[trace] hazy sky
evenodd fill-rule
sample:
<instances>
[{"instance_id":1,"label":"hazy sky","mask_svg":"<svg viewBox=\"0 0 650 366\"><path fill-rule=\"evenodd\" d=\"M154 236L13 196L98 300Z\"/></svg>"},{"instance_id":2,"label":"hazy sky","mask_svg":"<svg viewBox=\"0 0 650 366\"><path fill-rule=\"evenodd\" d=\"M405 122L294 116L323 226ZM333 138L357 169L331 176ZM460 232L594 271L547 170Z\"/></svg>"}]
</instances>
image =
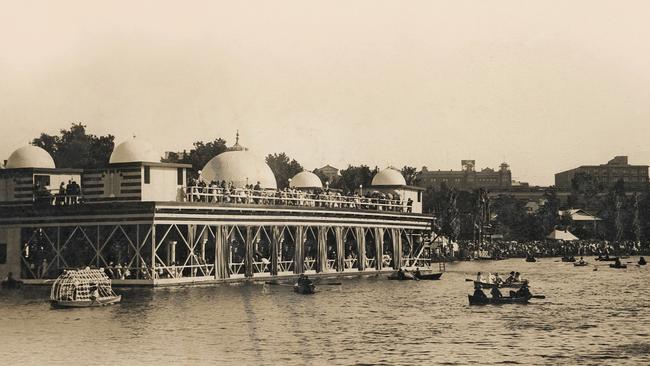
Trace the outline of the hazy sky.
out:
<instances>
[{"instance_id":1,"label":"hazy sky","mask_svg":"<svg viewBox=\"0 0 650 366\"><path fill-rule=\"evenodd\" d=\"M242 144L261 155L284 151L310 169L329 163L341 168L349 164L412 166L434 169L460 169L460 159L477 159L477 168L496 167L504 160L511 165L514 179L551 185L554 173L582 164L602 164L615 155L629 155L631 163L650 164L650 1L411 1L303 1L114 1L15 1L0 1L0 155L4 158L42 132L54 133L74 122L84 122L93 134L113 133L118 143L133 134L151 141L160 151L188 149L193 141L224 137L232 144L236 128L240 130Z\"/></svg>"}]
</instances>

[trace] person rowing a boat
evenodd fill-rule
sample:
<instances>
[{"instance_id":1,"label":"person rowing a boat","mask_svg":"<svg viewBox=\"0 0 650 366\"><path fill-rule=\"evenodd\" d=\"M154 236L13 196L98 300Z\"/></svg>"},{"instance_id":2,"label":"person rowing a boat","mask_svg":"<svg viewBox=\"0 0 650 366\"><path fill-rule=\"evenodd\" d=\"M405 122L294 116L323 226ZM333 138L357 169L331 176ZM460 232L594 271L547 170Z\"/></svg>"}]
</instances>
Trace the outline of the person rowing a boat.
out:
<instances>
[{"instance_id":1,"label":"person rowing a boat","mask_svg":"<svg viewBox=\"0 0 650 366\"><path fill-rule=\"evenodd\" d=\"M493 286L491 290L491 294L493 299L501 298L502 297L502 293L500 291L497 286Z\"/></svg>"},{"instance_id":2,"label":"person rowing a boat","mask_svg":"<svg viewBox=\"0 0 650 366\"><path fill-rule=\"evenodd\" d=\"M498 273L495 273L495 277L493 283L497 285L501 285L504 281L503 280L499 275Z\"/></svg>"},{"instance_id":3,"label":"person rowing a boat","mask_svg":"<svg viewBox=\"0 0 650 366\"><path fill-rule=\"evenodd\" d=\"M524 297L528 298L532 297L532 295L528 287L528 286L527 282L524 282L520 289L515 293L515 297Z\"/></svg>"},{"instance_id":4,"label":"person rowing a boat","mask_svg":"<svg viewBox=\"0 0 650 366\"><path fill-rule=\"evenodd\" d=\"M300 286L310 287L310 289L313 285L313 281L308 278L309 277L303 274L300 274L299 278L298 279L297 284Z\"/></svg>"},{"instance_id":5,"label":"person rowing a boat","mask_svg":"<svg viewBox=\"0 0 650 366\"><path fill-rule=\"evenodd\" d=\"M520 282L521 280L521 276L519 272L515 272L514 279L515 282Z\"/></svg>"},{"instance_id":6,"label":"person rowing a boat","mask_svg":"<svg viewBox=\"0 0 650 366\"><path fill-rule=\"evenodd\" d=\"M506 284L510 284L514 282L515 282L515 272L513 271L512 270L507 278L506 278L505 282Z\"/></svg>"},{"instance_id":7,"label":"person rowing a boat","mask_svg":"<svg viewBox=\"0 0 650 366\"><path fill-rule=\"evenodd\" d=\"M479 272L477 273L476 282L483 282L483 280L481 272Z\"/></svg>"},{"instance_id":8,"label":"person rowing a boat","mask_svg":"<svg viewBox=\"0 0 650 366\"><path fill-rule=\"evenodd\" d=\"M481 288L481 285L477 284L476 286L475 284L475 290L473 296L473 297L480 300L487 300L487 297Z\"/></svg>"}]
</instances>

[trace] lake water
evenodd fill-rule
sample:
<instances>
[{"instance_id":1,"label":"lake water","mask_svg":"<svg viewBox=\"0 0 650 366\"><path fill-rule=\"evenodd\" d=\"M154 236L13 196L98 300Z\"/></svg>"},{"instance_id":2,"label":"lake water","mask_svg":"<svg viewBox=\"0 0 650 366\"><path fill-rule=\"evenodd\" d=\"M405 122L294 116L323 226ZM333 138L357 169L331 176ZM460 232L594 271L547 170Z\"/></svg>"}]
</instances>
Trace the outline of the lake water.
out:
<instances>
[{"instance_id":1,"label":"lake water","mask_svg":"<svg viewBox=\"0 0 650 366\"><path fill-rule=\"evenodd\" d=\"M47 301L48 289L42 288L0 293L0 365L83 363L93 365L229 364L246 365L331 365L413 365L518 364L527 365L608 364L627 365L650 364L650 269L630 264L626 270L609 269L604 262L597 272L591 267L578 267L549 258L533 264L517 259L491 262L463 262L450 265L440 281L389 281L382 277L342 279L343 286L320 286L321 292L311 296L297 295L288 287L253 284L120 291L125 297L120 305L103 308L66 310L51 310ZM547 295L545 300L534 300L528 305L469 307L466 294L473 292L472 284L463 280L474 277L477 271L506 273L512 270L519 271L530 280L532 293Z\"/></svg>"}]
</instances>

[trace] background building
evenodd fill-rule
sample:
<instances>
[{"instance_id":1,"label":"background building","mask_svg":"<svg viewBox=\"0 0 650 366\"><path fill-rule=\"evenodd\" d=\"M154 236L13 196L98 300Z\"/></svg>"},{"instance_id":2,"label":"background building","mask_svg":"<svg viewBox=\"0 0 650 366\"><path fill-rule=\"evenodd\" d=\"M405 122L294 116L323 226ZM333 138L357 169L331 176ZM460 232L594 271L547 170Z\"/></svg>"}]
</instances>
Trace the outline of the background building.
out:
<instances>
[{"instance_id":1,"label":"background building","mask_svg":"<svg viewBox=\"0 0 650 366\"><path fill-rule=\"evenodd\" d=\"M335 180L339 177L339 169L332 166L328 164L323 167L316 169L316 171L327 178L329 182L333 182Z\"/></svg>"},{"instance_id":2,"label":"background building","mask_svg":"<svg viewBox=\"0 0 650 366\"><path fill-rule=\"evenodd\" d=\"M648 186L648 165L629 165L627 156L617 156L606 164L596 165L586 165L555 174L555 184L558 189L563 190L570 190L572 181L575 176L580 173L585 173L594 177L598 183L606 187L610 187L620 180L623 180L627 189L642 189Z\"/></svg>"},{"instance_id":3,"label":"background building","mask_svg":"<svg viewBox=\"0 0 650 366\"><path fill-rule=\"evenodd\" d=\"M462 170L458 171L451 170L447 171L438 170L436 171L430 171L425 167L419 172L416 180L419 187L427 188L432 187L437 189L444 183L450 188L455 188L458 190L471 190L479 188L496 189L494 188L503 189L511 187L512 183L512 175L508 164L504 163L501 164L499 170L495 170L490 168L485 168L480 171L475 171L475 160L461 160Z\"/></svg>"}]
</instances>

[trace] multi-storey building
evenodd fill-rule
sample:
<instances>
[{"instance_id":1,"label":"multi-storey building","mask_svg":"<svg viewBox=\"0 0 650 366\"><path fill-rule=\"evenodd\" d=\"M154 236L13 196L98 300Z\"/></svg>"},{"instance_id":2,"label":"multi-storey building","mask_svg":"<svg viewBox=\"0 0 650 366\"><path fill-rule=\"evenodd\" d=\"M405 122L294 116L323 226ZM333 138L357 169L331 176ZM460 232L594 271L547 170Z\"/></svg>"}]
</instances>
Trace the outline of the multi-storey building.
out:
<instances>
[{"instance_id":1,"label":"multi-storey building","mask_svg":"<svg viewBox=\"0 0 650 366\"><path fill-rule=\"evenodd\" d=\"M555 186L561 190L570 190L573 178L580 173L585 173L595 178L597 182L605 187L610 187L620 180L624 182L627 189L633 190L646 188L648 184L648 165L629 165L627 156L617 156L606 164L596 165L586 165L555 174Z\"/></svg>"},{"instance_id":2,"label":"multi-storey building","mask_svg":"<svg viewBox=\"0 0 650 366\"><path fill-rule=\"evenodd\" d=\"M438 170L436 171L430 171L424 166L417 176L417 185L421 187L427 188L431 187L438 188L443 184L451 188L455 188L458 190L470 190L479 188L496 189L502 189L511 187L512 183L512 175L508 164L502 163L499 170L495 170L490 168L485 168L480 171L475 171L475 160L461 160L462 170L458 171L451 170L447 171Z\"/></svg>"}]
</instances>

